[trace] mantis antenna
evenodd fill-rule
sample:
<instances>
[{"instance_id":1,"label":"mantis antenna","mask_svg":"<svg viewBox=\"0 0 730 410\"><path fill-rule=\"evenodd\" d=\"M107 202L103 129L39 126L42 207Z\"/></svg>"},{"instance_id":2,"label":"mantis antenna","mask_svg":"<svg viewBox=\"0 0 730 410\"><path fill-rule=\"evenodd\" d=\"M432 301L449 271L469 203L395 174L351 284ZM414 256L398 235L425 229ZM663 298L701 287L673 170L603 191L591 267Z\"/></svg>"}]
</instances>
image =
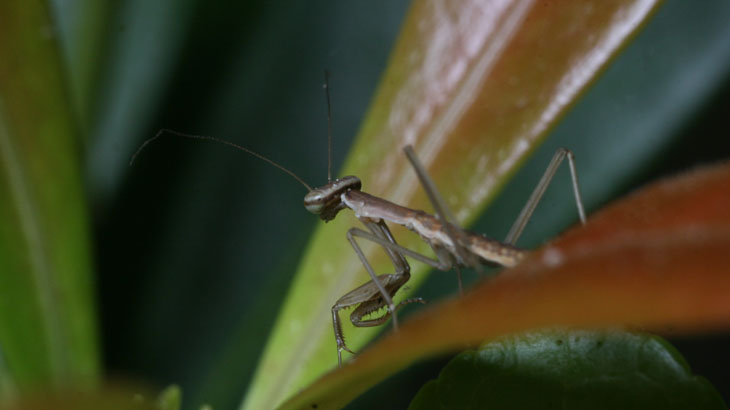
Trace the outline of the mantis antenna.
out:
<instances>
[{"instance_id":1,"label":"mantis antenna","mask_svg":"<svg viewBox=\"0 0 730 410\"><path fill-rule=\"evenodd\" d=\"M312 191L312 187L301 178L293 172L272 160L264 156L232 142L225 140L209 136L188 134L169 129L161 129L155 136L145 141L132 156L129 164L131 167L139 154L151 143L165 134L170 134L182 137L194 139L208 140L227 145L256 157L270 164L288 174L304 186L308 191Z\"/></svg>"},{"instance_id":2,"label":"mantis antenna","mask_svg":"<svg viewBox=\"0 0 730 410\"><path fill-rule=\"evenodd\" d=\"M327 106L327 123L328 145L328 168L327 172L328 178L328 183L332 181L332 129L331 112L331 108L329 86L329 71L324 69L324 83L323 87L325 91Z\"/></svg>"}]
</instances>

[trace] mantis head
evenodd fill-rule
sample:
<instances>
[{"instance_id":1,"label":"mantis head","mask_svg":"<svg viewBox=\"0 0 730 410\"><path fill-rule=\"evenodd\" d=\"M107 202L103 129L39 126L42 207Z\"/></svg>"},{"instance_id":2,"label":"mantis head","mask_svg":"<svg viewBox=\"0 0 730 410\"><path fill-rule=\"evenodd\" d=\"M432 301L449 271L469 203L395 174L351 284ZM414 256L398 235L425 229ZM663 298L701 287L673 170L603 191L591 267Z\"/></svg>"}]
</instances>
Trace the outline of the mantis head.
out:
<instances>
[{"instance_id":1,"label":"mantis head","mask_svg":"<svg viewBox=\"0 0 730 410\"><path fill-rule=\"evenodd\" d=\"M330 182L320 187L311 190L304 196L304 205L307 210L312 213L320 216L320 218L326 222L334 219L337 213L346 207L341 200L341 195L346 192L352 190L361 190L361 183L360 179L354 176L347 176Z\"/></svg>"}]
</instances>

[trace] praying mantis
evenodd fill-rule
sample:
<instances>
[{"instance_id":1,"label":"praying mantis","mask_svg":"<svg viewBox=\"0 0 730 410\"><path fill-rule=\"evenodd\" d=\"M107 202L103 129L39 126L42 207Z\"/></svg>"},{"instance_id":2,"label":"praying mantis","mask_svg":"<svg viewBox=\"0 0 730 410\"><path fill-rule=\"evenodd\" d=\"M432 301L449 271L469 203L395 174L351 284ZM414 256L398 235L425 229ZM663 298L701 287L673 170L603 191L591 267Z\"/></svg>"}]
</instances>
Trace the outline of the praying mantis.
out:
<instances>
[{"instance_id":1,"label":"praying mantis","mask_svg":"<svg viewBox=\"0 0 730 410\"><path fill-rule=\"evenodd\" d=\"M165 134L212 141L233 147L267 162L293 177L308 190L303 200L305 209L326 222L333 220L342 210L350 209L367 230L352 226L347 233L347 239L370 276L370 280L340 297L333 305L331 311L334 335L337 348L338 366L342 365L342 352L355 353L346 345L339 316L340 310L354 307L349 319L355 327L368 327L381 325L391 318L394 331L398 330L397 310L411 303L426 303L420 298L408 298L394 305L393 296L410 280L410 266L406 256L441 271L457 270L459 292L464 292L459 268L469 267L480 271L482 264L509 267L517 265L529 252L514 245L521 234L561 163L567 158L570 171L573 191L580 221L584 224L586 218L580 192L573 153L565 148L558 149L503 242L460 228L411 145L403 147L404 154L413 167L435 210L434 215L399 205L363 191L361 180L355 176L331 179L331 118L327 76L325 76L325 88L327 97L328 118L328 182L324 185L313 188L293 172L270 159L235 143L209 136L187 134L164 128L152 138L144 142L131 158L130 165L147 145ZM388 227L388 223L404 226L419 235L433 250L434 258L399 245ZM394 273L376 274L357 241L359 239L372 242L381 246L386 252L394 268ZM380 316L370 316L384 308L388 309Z\"/></svg>"}]
</instances>

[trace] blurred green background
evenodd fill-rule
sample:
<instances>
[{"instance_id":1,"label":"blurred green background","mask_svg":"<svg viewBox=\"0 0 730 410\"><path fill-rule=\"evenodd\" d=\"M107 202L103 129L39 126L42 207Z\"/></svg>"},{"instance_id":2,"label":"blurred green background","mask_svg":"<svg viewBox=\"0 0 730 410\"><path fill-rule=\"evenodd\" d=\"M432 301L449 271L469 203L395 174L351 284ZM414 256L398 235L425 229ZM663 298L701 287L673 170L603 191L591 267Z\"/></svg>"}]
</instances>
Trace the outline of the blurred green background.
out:
<instances>
[{"instance_id":1,"label":"blurred green background","mask_svg":"<svg viewBox=\"0 0 730 410\"><path fill-rule=\"evenodd\" d=\"M77 115L88 204L91 215L97 302L104 372L112 377L141 379L159 386L180 383L189 409L207 401L217 409L236 408L242 399L310 232L319 221L301 208L304 189L275 168L224 146L180 139L163 139L150 146L131 168L127 163L138 146L162 128L215 136L242 144L287 166L313 185L326 180L326 107L321 85L325 67L331 74L335 170L342 163L375 88L409 3L403 0L364 2L351 0L269 1L235 2L182 0L95 2L91 0L53 0L47 8L59 39ZM557 147L566 146L574 150L588 212L648 181L702 164L730 157L730 139L726 121L730 108L730 2L719 0L696 2L668 0L562 121L472 229L502 238ZM708 377L727 399L730 395L728 336L673 339L696 373ZM575 211L564 170L543 201L519 245L534 248L574 221ZM351 408L404 408L423 382L436 377L445 358L417 365L354 403ZM455 290L451 275L433 275L419 294L432 301L443 296L443 289Z\"/></svg>"}]
</instances>

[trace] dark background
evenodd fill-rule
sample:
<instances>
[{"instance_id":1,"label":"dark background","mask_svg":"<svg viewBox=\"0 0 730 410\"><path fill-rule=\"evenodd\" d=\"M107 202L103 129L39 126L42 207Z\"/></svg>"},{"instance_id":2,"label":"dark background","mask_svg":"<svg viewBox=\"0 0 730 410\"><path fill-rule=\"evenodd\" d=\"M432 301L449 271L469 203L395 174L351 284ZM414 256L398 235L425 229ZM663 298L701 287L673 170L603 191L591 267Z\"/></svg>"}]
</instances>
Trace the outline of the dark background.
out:
<instances>
[{"instance_id":1,"label":"dark background","mask_svg":"<svg viewBox=\"0 0 730 410\"><path fill-rule=\"evenodd\" d=\"M323 68L331 71L335 171L342 163L377 84L409 2L405 1L247 1L117 1L110 10L92 127L86 166L93 215L105 367L112 376L143 379L161 387L174 382L182 385L187 409L206 401L217 409L234 408L240 403L311 230L320 221L302 209L303 188L276 169L232 149L202 142L168 138L150 146L132 168L127 163L135 149L162 127L228 139L270 156L314 185L326 179L326 107L321 86ZM730 2L711 0L700 3L669 0L568 114L472 229L502 238L557 147L566 146L574 150L588 213L651 180L730 157L727 118L730 108ZM728 334L672 339L697 374L708 377L726 398L730 397ZM564 171L546 197L519 244L529 249L547 240L575 221L575 211ZM404 408L423 382L436 377L446 357L419 364L386 382L354 404L351 408ZM440 290L453 288L453 278L434 274L419 294L431 300L444 296Z\"/></svg>"}]
</instances>

